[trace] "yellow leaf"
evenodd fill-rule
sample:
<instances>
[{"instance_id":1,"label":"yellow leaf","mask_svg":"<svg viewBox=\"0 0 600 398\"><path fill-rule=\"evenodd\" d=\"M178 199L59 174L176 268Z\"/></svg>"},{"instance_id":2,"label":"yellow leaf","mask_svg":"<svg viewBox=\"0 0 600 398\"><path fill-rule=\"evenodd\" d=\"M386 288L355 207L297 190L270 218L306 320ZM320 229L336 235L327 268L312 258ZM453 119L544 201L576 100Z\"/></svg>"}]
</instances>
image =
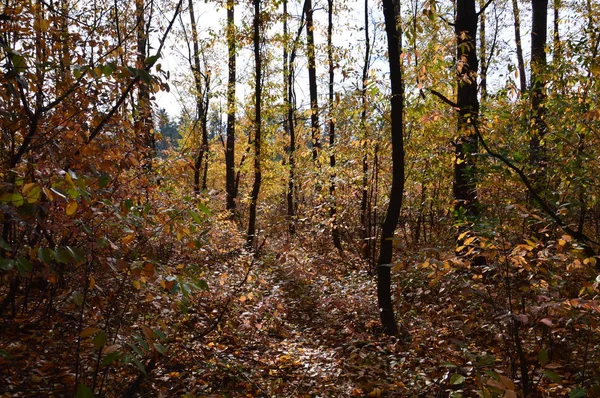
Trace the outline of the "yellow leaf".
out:
<instances>
[{"instance_id":1,"label":"yellow leaf","mask_svg":"<svg viewBox=\"0 0 600 398\"><path fill-rule=\"evenodd\" d=\"M128 235L123 238L122 239L122 243L127 244L131 242L135 239L135 233L134 235L133 233Z\"/></svg>"},{"instance_id":2,"label":"yellow leaf","mask_svg":"<svg viewBox=\"0 0 600 398\"><path fill-rule=\"evenodd\" d=\"M78 203L75 201L71 201L73 202L68 203L66 207L66 214L69 216L71 216L75 214L78 206Z\"/></svg>"},{"instance_id":3,"label":"yellow leaf","mask_svg":"<svg viewBox=\"0 0 600 398\"><path fill-rule=\"evenodd\" d=\"M89 283L89 288L90 290L94 288L95 286L95 280L91 275Z\"/></svg>"},{"instance_id":4,"label":"yellow leaf","mask_svg":"<svg viewBox=\"0 0 600 398\"><path fill-rule=\"evenodd\" d=\"M242 295L239 299L239 301L243 303L244 302L248 299L247 298L245 295Z\"/></svg>"}]
</instances>

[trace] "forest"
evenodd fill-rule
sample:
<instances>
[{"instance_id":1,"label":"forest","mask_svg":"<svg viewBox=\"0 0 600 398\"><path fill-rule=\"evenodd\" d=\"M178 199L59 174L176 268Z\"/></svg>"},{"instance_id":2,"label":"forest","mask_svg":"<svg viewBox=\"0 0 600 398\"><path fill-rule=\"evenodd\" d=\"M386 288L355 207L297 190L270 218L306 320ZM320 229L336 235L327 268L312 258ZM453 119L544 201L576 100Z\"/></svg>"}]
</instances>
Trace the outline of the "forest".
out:
<instances>
[{"instance_id":1,"label":"forest","mask_svg":"<svg viewBox=\"0 0 600 398\"><path fill-rule=\"evenodd\" d=\"M203 0L3 0L0 11L0 397L571 397L600 397L600 3L596 0Z\"/></svg>"}]
</instances>

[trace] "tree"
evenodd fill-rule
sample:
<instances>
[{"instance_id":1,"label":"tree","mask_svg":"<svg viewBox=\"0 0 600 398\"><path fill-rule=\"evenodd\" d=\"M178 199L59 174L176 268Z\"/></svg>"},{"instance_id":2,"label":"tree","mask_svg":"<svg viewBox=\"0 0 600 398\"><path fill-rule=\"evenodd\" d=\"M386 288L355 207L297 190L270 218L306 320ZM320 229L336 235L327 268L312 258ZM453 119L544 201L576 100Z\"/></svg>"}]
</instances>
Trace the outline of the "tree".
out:
<instances>
[{"instance_id":1,"label":"tree","mask_svg":"<svg viewBox=\"0 0 600 398\"><path fill-rule=\"evenodd\" d=\"M531 132L530 147L530 164L533 169L532 179L535 188L538 192L542 189L547 170L546 171L547 163L544 141L547 131L547 126L544 119L545 113L544 103L546 97L545 90L546 80L544 76L546 65L547 17L548 19L548 0L532 0L532 21L531 44L531 99L532 121L533 131Z\"/></svg>"},{"instance_id":2,"label":"tree","mask_svg":"<svg viewBox=\"0 0 600 398\"><path fill-rule=\"evenodd\" d=\"M235 174L235 129L236 107L236 44L235 29L234 10L235 0L227 0L227 15L226 38L228 46L228 68L227 101L227 127L225 156L226 178L226 208L230 211L235 210L236 205L235 201L237 194Z\"/></svg>"},{"instance_id":3,"label":"tree","mask_svg":"<svg viewBox=\"0 0 600 398\"><path fill-rule=\"evenodd\" d=\"M401 34L397 26L397 17L395 5L393 0L383 0L383 4L390 74L391 94L391 129L392 151L392 184L390 194L390 199L382 229L379 258L377 264L377 293L381 324L385 334L394 335L398 334L398 327L395 319L391 294L391 275L394 233L397 226L404 193L404 151L403 124L404 102L402 71L400 58Z\"/></svg>"},{"instance_id":4,"label":"tree","mask_svg":"<svg viewBox=\"0 0 600 398\"><path fill-rule=\"evenodd\" d=\"M312 0L305 0L304 11L306 18L307 53L308 61L309 91L311 114L311 127L312 155L313 161L316 162L321 148L320 137L319 112L316 67L314 36L313 9Z\"/></svg>"},{"instance_id":5,"label":"tree","mask_svg":"<svg viewBox=\"0 0 600 398\"><path fill-rule=\"evenodd\" d=\"M206 190L206 171L202 180L202 184L200 183L202 168L202 163L205 159L205 169L208 169L208 136L207 117L210 101L209 91L210 87L210 74L201 70L199 41L195 15L194 12L193 0L189 0L189 12L191 24L193 52L189 58L189 62L191 67L194 81L194 93L196 105L196 121L199 121L201 133L201 142L196 154L196 159L194 165L194 193L199 194L201 189Z\"/></svg>"},{"instance_id":6,"label":"tree","mask_svg":"<svg viewBox=\"0 0 600 398\"><path fill-rule=\"evenodd\" d=\"M250 200L248 229L246 239L246 246L252 247L256 237L256 211L262 178L261 161L261 127L262 121L261 116L262 86L262 72L260 46L260 0L253 0L254 8L253 35L255 70L255 104L254 127L255 132L254 139L254 181Z\"/></svg>"},{"instance_id":7,"label":"tree","mask_svg":"<svg viewBox=\"0 0 600 398\"><path fill-rule=\"evenodd\" d=\"M145 147L145 166L148 170L152 168L152 158L156 149L152 118L152 111L150 99L150 91L146 82L140 82L138 89L138 102L135 108L137 110L135 123L138 134L143 140ZM136 67L143 70L148 54L148 47L149 43L148 36L151 24L151 14L146 11L146 5L144 0L136 0L136 22L137 44L137 60Z\"/></svg>"},{"instance_id":8,"label":"tree","mask_svg":"<svg viewBox=\"0 0 600 398\"><path fill-rule=\"evenodd\" d=\"M463 212L467 218L471 219L479 215L476 181L476 155L478 151L478 140L470 125L475 122L479 112L479 104L477 90L477 78L478 64L476 46L478 15L475 8L475 0L456 0L456 11L455 32L457 39L456 59L457 63L457 105L458 109L457 136L454 142L455 152L453 192L455 201L455 210L460 218Z\"/></svg>"},{"instance_id":9,"label":"tree","mask_svg":"<svg viewBox=\"0 0 600 398\"><path fill-rule=\"evenodd\" d=\"M336 189L335 180L336 176L335 171L336 162L335 153L335 146L336 140L335 136L334 101L334 70L333 47L332 39L333 25L333 0L328 0L328 19L327 44L329 75L329 121L328 119L329 135L330 167L331 167L330 186L329 192L330 198L330 219L332 231L332 239L335 246L340 252L343 250L341 242L337 217L336 200L335 195Z\"/></svg>"},{"instance_id":10,"label":"tree","mask_svg":"<svg viewBox=\"0 0 600 398\"><path fill-rule=\"evenodd\" d=\"M517 62L521 94L527 92L526 74L521 41L520 24L520 13L518 4L518 0L512 0L512 5L514 22L513 22L515 38L516 50L517 58Z\"/></svg>"}]
</instances>

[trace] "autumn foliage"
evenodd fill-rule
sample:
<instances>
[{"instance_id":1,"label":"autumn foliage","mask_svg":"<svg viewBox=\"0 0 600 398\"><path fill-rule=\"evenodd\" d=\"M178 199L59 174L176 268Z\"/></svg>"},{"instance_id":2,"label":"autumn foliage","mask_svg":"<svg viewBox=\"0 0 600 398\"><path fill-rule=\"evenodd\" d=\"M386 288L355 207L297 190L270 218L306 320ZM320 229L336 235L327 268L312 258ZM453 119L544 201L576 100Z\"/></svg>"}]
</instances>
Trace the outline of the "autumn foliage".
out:
<instances>
[{"instance_id":1,"label":"autumn foliage","mask_svg":"<svg viewBox=\"0 0 600 398\"><path fill-rule=\"evenodd\" d=\"M600 229L600 104L599 6L591 0L553 1L545 16L519 2L416 1L386 2L387 23L397 19L396 31L386 29L380 4L365 2L210 2L203 5L219 12L219 26L205 29L200 3L162 0L75 1L6 0L0 10L0 396L195 396L468 397L600 396L600 282L598 256ZM513 60L515 23L531 29L529 20L548 21L548 39L532 43L534 56L526 66ZM389 272L394 328L382 326L376 297L383 266ZM400 219L383 231L394 170L403 166L401 201L391 202ZM472 4L476 39L453 22L455 5ZM177 93L182 113L161 109L156 99L170 91ZM389 49L398 48L401 74L388 74ZM381 246L392 244L392 260L378 260ZM392 119L401 134L391 140ZM401 94L389 96L400 80Z\"/></svg>"}]
</instances>

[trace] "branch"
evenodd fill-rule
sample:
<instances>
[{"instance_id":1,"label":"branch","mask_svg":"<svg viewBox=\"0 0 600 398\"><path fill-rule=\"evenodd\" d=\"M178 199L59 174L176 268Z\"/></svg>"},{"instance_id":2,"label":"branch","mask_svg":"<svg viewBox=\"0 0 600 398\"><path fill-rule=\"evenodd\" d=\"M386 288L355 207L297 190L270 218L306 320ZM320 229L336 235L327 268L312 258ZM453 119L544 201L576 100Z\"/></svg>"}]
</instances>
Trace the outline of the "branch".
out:
<instances>
[{"instance_id":1,"label":"branch","mask_svg":"<svg viewBox=\"0 0 600 398\"><path fill-rule=\"evenodd\" d=\"M448 25L454 27L456 26L455 23L453 23L444 18L442 15L438 15L440 19Z\"/></svg>"},{"instance_id":2,"label":"branch","mask_svg":"<svg viewBox=\"0 0 600 398\"><path fill-rule=\"evenodd\" d=\"M428 91L434 95L447 104L451 106L456 110L459 110L460 108L457 103L454 102L448 98L444 95L437 91L433 89L427 89Z\"/></svg>"},{"instance_id":3,"label":"branch","mask_svg":"<svg viewBox=\"0 0 600 398\"><path fill-rule=\"evenodd\" d=\"M476 15L478 18L484 11L485 13L486 8L495 0L488 0L488 1L480 10Z\"/></svg>"},{"instance_id":4,"label":"branch","mask_svg":"<svg viewBox=\"0 0 600 398\"><path fill-rule=\"evenodd\" d=\"M473 119L472 125L479 140L486 152L491 156L501 161L511 170L516 173L533 198L539 205L542 210L561 228L570 235L580 242L586 254L590 257L595 256L595 251L589 245L590 243L598 245L599 243L593 240L583 233L575 231L566 224L562 218L555 213L547 203L534 188L525 173L504 156L491 150L484 139L476 121Z\"/></svg>"},{"instance_id":5,"label":"branch","mask_svg":"<svg viewBox=\"0 0 600 398\"><path fill-rule=\"evenodd\" d=\"M138 75L131 81L112 108L94 129L86 140L86 144L88 144L97 136L123 103L128 95L133 89L135 85L142 78ZM169 24L163 36L160 41L159 47L155 54L155 56L160 54L164 46L167 37L173 25L179 14L183 0L179 0L175 10L174 15ZM154 65L156 61L155 61L148 64L144 69L146 71L150 70Z\"/></svg>"}]
</instances>

